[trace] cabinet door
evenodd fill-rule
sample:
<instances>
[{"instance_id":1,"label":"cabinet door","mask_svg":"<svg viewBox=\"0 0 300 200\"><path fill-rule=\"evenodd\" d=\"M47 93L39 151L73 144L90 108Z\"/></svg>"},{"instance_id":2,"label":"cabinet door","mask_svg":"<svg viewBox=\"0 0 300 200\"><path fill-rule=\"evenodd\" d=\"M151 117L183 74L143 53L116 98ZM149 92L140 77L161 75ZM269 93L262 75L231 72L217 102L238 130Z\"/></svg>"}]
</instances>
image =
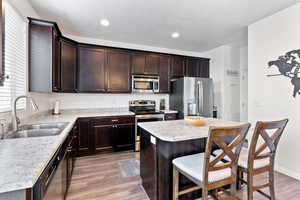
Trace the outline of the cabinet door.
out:
<instances>
[{"instance_id":1,"label":"cabinet door","mask_svg":"<svg viewBox=\"0 0 300 200\"><path fill-rule=\"evenodd\" d=\"M171 67L170 71L170 75L172 78L179 77L183 77L184 75L185 60L184 57L178 56L173 56L172 59Z\"/></svg>"},{"instance_id":2,"label":"cabinet door","mask_svg":"<svg viewBox=\"0 0 300 200\"><path fill-rule=\"evenodd\" d=\"M144 74L144 72L146 65L146 55L142 53L136 53L132 54L132 74Z\"/></svg>"},{"instance_id":3,"label":"cabinet door","mask_svg":"<svg viewBox=\"0 0 300 200\"><path fill-rule=\"evenodd\" d=\"M105 90L105 50L100 48L88 47L84 47L80 46L78 49L79 62L78 71L79 69L78 78L78 90L81 92L104 92Z\"/></svg>"},{"instance_id":4,"label":"cabinet door","mask_svg":"<svg viewBox=\"0 0 300 200\"><path fill-rule=\"evenodd\" d=\"M210 76L210 73L209 68L210 60L208 59L201 59L200 64L200 77L207 78L211 77Z\"/></svg>"},{"instance_id":5,"label":"cabinet door","mask_svg":"<svg viewBox=\"0 0 300 200\"><path fill-rule=\"evenodd\" d=\"M90 140L89 125L89 119L80 119L78 125L79 123L78 140L78 156L87 155L91 154L92 150L92 144Z\"/></svg>"},{"instance_id":6,"label":"cabinet door","mask_svg":"<svg viewBox=\"0 0 300 200\"><path fill-rule=\"evenodd\" d=\"M77 53L76 44L66 40L62 40L61 43L61 91L64 92L75 92L76 88L76 65Z\"/></svg>"},{"instance_id":7,"label":"cabinet door","mask_svg":"<svg viewBox=\"0 0 300 200\"><path fill-rule=\"evenodd\" d=\"M160 57L159 75L160 77L160 93L168 93L170 90L170 82L169 78L170 66L170 57L168 56L161 56Z\"/></svg>"},{"instance_id":8,"label":"cabinet door","mask_svg":"<svg viewBox=\"0 0 300 200\"><path fill-rule=\"evenodd\" d=\"M124 51L108 50L107 53L107 64L106 68L107 74L107 91L110 92L121 92L123 93L128 92L128 94L131 90L130 78L131 74L131 57L129 53Z\"/></svg>"},{"instance_id":9,"label":"cabinet door","mask_svg":"<svg viewBox=\"0 0 300 200\"><path fill-rule=\"evenodd\" d=\"M113 137L114 133L114 129L113 125L92 125L92 129L94 141L95 151L108 150L112 150L114 145Z\"/></svg>"},{"instance_id":10,"label":"cabinet door","mask_svg":"<svg viewBox=\"0 0 300 200\"><path fill-rule=\"evenodd\" d=\"M160 57L159 55L151 54L146 56L146 66L144 70L144 74L149 75L158 75L159 71Z\"/></svg>"},{"instance_id":11,"label":"cabinet door","mask_svg":"<svg viewBox=\"0 0 300 200\"><path fill-rule=\"evenodd\" d=\"M185 76L190 77L200 77L200 59L198 58L194 58L190 57L186 59L186 65Z\"/></svg>"},{"instance_id":12,"label":"cabinet door","mask_svg":"<svg viewBox=\"0 0 300 200\"><path fill-rule=\"evenodd\" d=\"M54 28L53 34L54 40L53 47L54 45L53 60L53 64L52 81L52 90L55 92L59 92L61 89L61 67L61 48L60 44L61 42L59 37L57 33Z\"/></svg>"},{"instance_id":13,"label":"cabinet door","mask_svg":"<svg viewBox=\"0 0 300 200\"><path fill-rule=\"evenodd\" d=\"M175 113L169 113L165 114L165 119L166 121L175 120L177 119L177 114Z\"/></svg>"},{"instance_id":14,"label":"cabinet door","mask_svg":"<svg viewBox=\"0 0 300 200\"><path fill-rule=\"evenodd\" d=\"M29 91L36 92L52 92L52 77L53 59L52 55L53 51L53 28L50 26L45 26L34 24L31 19L29 26L29 39L28 43L29 47Z\"/></svg>"},{"instance_id":15,"label":"cabinet door","mask_svg":"<svg viewBox=\"0 0 300 200\"><path fill-rule=\"evenodd\" d=\"M121 125L115 125L114 132L114 141L115 149L116 151L127 150L134 150L135 135L134 132L135 127L134 124L125 124Z\"/></svg>"}]
</instances>

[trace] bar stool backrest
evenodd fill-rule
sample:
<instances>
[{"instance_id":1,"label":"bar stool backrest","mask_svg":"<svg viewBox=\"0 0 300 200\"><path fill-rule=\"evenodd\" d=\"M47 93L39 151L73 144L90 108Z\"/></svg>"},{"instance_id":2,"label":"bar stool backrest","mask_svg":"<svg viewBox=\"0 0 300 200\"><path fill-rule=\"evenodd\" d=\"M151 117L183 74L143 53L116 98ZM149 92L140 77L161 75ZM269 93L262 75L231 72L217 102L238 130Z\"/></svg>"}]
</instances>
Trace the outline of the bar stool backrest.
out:
<instances>
[{"instance_id":1,"label":"bar stool backrest","mask_svg":"<svg viewBox=\"0 0 300 200\"><path fill-rule=\"evenodd\" d=\"M265 158L270 158L270 164L266 167L269 167L274 164L274 161L275 155L279 141L286 126L288 122L288 118L283 120L277 121L272 121L266 122L258 121L255 128L251 141L248 154L248 169L253 169L254 163L256 160L267 159Z\"/></svg>"},{"instance_id":2,"label":"bar stool backrest","mask_svg":"<svg viewBox=\"0 0 300 200\"><path fill-rule=\"evenodd\" d=\"M210 127L209 136L207 142L205 156L204 161L203 180L203 184L208 185L208 190L214 189L226 184L231 184L236 181L237 169L238 160L241 149L246 137L246 135L250 127L249 123L238 126L222 127ZM230 178L214 183L208 183L209 177L209 173L220 172L226 168L230 168L232 175ZM219 154L214 157L210 156L213 149L213 146L217 146L222 150ZM231 160L225 163L220 161L225 160L224 158L225 156ZM232 138L230 143L226 142L226 138Z\"/></svg>"}]
</instances>

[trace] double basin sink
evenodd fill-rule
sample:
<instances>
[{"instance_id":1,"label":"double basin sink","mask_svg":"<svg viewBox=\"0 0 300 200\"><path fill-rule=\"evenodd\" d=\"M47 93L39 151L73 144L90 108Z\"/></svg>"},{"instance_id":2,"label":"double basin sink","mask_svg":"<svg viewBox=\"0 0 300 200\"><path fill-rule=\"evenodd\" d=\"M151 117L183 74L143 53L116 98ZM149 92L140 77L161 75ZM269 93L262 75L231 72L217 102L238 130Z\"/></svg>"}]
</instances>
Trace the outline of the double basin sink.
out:
<instances>
[{"instance_id":1,"label":"double basin sink","mask_svg":"<svg viewBox=\"0 0 300 200\"><path fill-rule=\"evenodd\" d=\"M3 139L22 138L36 137L51 136L59 135L64 129L68 124L68 122L60 122L58 123L44 123L40 124L24 125L19 127L19 130L10 132L3 135L2 138Z\"/></svg>"}]
</instances>

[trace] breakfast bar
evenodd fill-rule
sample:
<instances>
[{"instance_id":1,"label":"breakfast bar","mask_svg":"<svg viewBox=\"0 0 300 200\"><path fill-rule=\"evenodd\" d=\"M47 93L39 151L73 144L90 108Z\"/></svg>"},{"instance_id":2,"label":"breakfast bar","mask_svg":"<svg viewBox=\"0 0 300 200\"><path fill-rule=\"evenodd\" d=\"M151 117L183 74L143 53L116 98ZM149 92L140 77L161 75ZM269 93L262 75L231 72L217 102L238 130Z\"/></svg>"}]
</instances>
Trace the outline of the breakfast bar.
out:
<instances>
[{"instance_id":1,"label":"breakfast bar","mask_svg":"<svg viewBox=\"0 0 300 200\"><path fill-rule=\"evenodd\" d=\"M209 118L204 126L192 126L187 124L184 120L166 121L142 123L138 123L138 132L141 138L140 163L140 171L142 180L142 184L146 192L151 200L172 200L172 160L178 157L193 154L204 152L206 144L206 139L208 136L210 126L232 126L241 125L242 123ZM188 180L183 177L180 177L180 187L184 187L191 184ZM198 192L190 194L189 198L196 198L200 195Z\"/></svg>"}]
</instances>

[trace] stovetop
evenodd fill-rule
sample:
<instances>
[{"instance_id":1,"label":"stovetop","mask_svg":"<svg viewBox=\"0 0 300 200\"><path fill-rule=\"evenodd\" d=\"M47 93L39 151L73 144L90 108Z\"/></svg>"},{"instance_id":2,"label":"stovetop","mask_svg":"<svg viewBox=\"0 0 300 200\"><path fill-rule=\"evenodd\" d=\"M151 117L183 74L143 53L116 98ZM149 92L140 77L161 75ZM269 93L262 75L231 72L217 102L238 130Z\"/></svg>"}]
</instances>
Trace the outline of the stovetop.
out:
<instances>
[{"instance_id":1,"label":"stovetop","mask_svg":"<svg viewBox=\"0 0 300 200\"><path fill-rule=\"evenodd\" d=\"M141 115L156 114L163 114L163 112L156 110L156 106L155 101L151 100L134 100L129 102L129 110L137 115Z\"/></svg>"}]
</instances>

